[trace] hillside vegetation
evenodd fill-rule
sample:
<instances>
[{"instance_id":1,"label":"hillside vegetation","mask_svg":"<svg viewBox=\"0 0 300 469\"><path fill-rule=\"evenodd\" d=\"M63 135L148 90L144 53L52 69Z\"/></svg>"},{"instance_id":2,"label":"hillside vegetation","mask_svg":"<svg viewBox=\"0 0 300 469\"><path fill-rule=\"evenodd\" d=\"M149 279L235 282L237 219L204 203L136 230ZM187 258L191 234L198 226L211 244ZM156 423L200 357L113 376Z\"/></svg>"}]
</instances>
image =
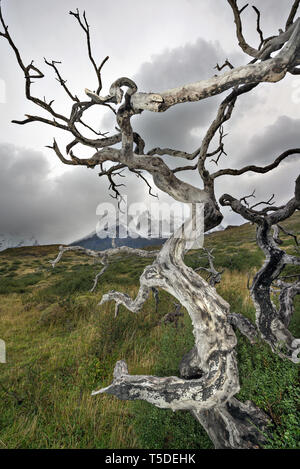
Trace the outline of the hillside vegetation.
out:
<instances>
[{"instance_id":1,"label":"hillside vegetation","mask_svg":"<svg viewBox=\"0 0 300 469\"><path fill-rule=\"evenodd\" d=\"M117 360L126 359L131 374L177 375L180 358L194 346L191 323L186 311L177 323L160 321L166 314L175 310L174 299L164 292L159 293L159 307L156 313L154 300L151 296L140 313L136 315L121 307L118 317L114 319L114 304L110 303L98 307L102 294L114 288L135 297L138 290L139 276L151 260L131 257L115 258L101 278L95 293L89 293L95 275L102 267L85 256L67 252L53 271L48 261L56 257L59 246L39 246L24 248L10 249L0 253L0 338L5 340L7 348L7 364L0 364L0 448L109 448L188 449L211 448L212 444L200 426L188 412L173 412L156 408L143 401L124 402L107 395L91 397L91 391L107 385L111 382L114 365ZM273 419L269 434L268 448L300 448L300 391L297 365L279 358L262 341L253 347L238 331L238 355L241 389L238 398L243 401L251 399ZM254 322L254 310L247 285L264 260L263 254L255 245L255 228L249 224L214 233L205 238L205 247L214 248L215 266L225 269L218 291L230 304L232 312L240 312ZM290 328L295 336L300 336L300 298L296 296L296 310ZM206 259L199 259L200 251L187 254L186 263L194 268L207 265ZM296 233L300 231L300 212L282 225ZM293 238L282 235L287 252L294 252ZM284 272L295 273L297 267L291 267Z\"/></svg>"}]
</instances>

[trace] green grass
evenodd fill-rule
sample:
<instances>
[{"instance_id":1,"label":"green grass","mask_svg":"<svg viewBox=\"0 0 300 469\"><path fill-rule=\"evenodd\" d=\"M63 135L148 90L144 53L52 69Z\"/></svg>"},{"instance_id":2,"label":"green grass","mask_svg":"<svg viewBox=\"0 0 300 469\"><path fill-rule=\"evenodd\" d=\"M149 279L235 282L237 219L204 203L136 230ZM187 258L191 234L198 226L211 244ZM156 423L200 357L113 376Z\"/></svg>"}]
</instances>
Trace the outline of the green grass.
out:
<instances>
[{"instance_id":1,"label":"green grass","mask_svg":"<svg viewBox=\"0 0 300 469\"><path fill-rule=\"evenodd\" d=\"M36 284L41 281L42 275L40 274L26 274L28 275L23 275L17 278L15 276L7 275L4 277L0 278L0 295L4 294L17 293L25 293L28 287Z\"/></svg>"},{"instance_id":2,"label":"green grass","mask_svg":"<svg viewBox=\"0 0 300 469\"><path fill-rule=\"evenodd\" d=\"M95 294L89 292L95 275L102 267L85 257L74 253L66 253L63 261L53 270L48 262L57 255L58 246L11 249L0 254L0 337L7 342L7 364L0 364L0 448L109 448L184 449L212 448L212 444L203 429L188 412L175 412L159 409L143 401L121 401L109 395L91 397L91 391L107 385L111 382L114 365L117 360L126 359L131 374L178 375L178 366L182 357L193 345L192 325L187 314L180 318L177 327L173 324L161 324L160 320L165 314L174 310L173 298L165 292L160 292L159 310L156 314L154 300L151 295L140 313L136 315L121 307L117 318L114 317L114 306L111 302L98 307L102 294L113 288L135 297L138 290L138 279L144 268L152 260L127 257L116 258L101 278ZM237 332L238 342L237 350L241 387L238 398L243 401L250 399L273 419L269 433L267 448L299 448L300 434L298 366L273 354L268 346L261 342L253 346ZM252 277L264 258L253 242L255 229L247 224L205 237L205 246L215 247L215 264L226 268L218 291L231 306L232 311L241 313L254 322L254 309L247 287L248 276ZM300 298L295 299L295 314L289 328L294 335L300 335ZM187 255L186 262L193 267L207 266L206 259L199 260L199 253L193 252ZM300 225L299 213L286 223L291 230ZM289 239L283 236L287 249L292 253L294 248ZM295 265L286 271L295 272Z\"/></svg>"},{"instance_id":3,"label":"green grass","mask_svg":"<svg viewBox=\"0 0 300 469\"><path fill-rule=\"evenodd\" d=\"M273 424L271 430L272 435L266 447L273 449L291 449L300 447L300 393L298 367L286 360L281 359L274 354L270 354L268 346L264 343L260 343L254 347L249 345L244 338L240 337L238 347L238 354L241 390L237 397L243 401L250 399L260 408L266 412L273 420Z\"/></svg>"}]
</instances>

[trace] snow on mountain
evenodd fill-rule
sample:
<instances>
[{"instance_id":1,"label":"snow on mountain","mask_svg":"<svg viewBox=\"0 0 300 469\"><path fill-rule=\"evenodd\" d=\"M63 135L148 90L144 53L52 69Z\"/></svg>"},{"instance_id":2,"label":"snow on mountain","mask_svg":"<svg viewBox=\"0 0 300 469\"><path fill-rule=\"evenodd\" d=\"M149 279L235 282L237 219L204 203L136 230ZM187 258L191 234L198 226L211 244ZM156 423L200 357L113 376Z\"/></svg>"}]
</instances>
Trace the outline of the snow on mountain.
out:
<instances>
[{"instance_id":1,"label":"snow on mountain","mask_svg":"<svg viewBox=\"0 0 300 469\"><path fill-rule=\"evenodd\" d=\"M127 220L121 220L125 223L115 223L113 219L110 221L103 217L98 224L96 230L81 238L71 243L70 245L78 245L89 249L98 250L108 249L114 245L117 247L126 245L131 247L138 248L154 245L162 245L182 224L184 220L182 216L177 216L172 213L164 218L158 213L151 213L147 210L134 216L128 215ZM215 231L222 231L226 228L222 224L207 233L208 234Z\"/></svg>"},{"instance_id":2,"label":"snow on mountain","mask_svg":"<svg viewBox=\"0 0 300 469\"><path fill-rule=\"evenodd\" d=\"M128 214L127 223L113 223L109 224L105 219L100 220L95 231L84 237L71 243L71 245L78 245L89 249L98 250L102 250L107 249L113 246L113 242L116 247L125 246L136 248L142 248L147 246L163 244L167 237L158 234L153 237L152 226L150 232L148 228L150 222L149 218L149 214L146 212L136 217L129 215Z\"/></svg>"},{"instance_id":3,"label":"snow on mountain","mask_svg":"<svg viewBox=\"0 0 300 469\"><path fill-rule=\"evenodd\" d=\"M5 249L17 247L28 246L35 246L39 245L38 241L37 240L33 235L28 237L29 236L24 236L20 234L13 233L0 233L0 251L4 251Z\"/></svg>"},{"instance_id":4,"label":"snow on mountain","mask_svg":"<svg viewBox=\"0 0 300 469\"><path fill-rule=\"evenodd\" d=\"M81 245L82 242L87 242L95 238L99 238L99 240L103 240L108 239L110 240L114 238L128 238L126 237L134 238L138 238L139 234L122 224L117 224L119 225L113 226L114 225L104 228L106 229L98 229L93 231L87 235L71 243L73 245Z\"/></svg>"},{"instance_id":5,"label":"snow on mountain","mask_svg":"<svg viewBox=\"0 0 300 469\"><path fill-rule=\"evenodd\" d=\"M170 237L182 224L185 220L185 218L173 215L173 213L165 214L164 218L164 214L156 213L151 213L147 210L139 215L133 219L135 229L141 237L148 238L161 238L165 239Z\"/></svg>"}]
</instances>

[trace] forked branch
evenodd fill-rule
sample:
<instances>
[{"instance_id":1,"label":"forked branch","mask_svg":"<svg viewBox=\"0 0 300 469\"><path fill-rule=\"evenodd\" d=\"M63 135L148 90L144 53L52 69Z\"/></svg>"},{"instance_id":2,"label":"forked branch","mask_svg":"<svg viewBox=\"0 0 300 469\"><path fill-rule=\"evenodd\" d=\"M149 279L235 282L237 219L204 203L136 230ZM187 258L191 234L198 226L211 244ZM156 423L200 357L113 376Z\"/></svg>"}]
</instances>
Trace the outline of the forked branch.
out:
<instances>
[{"instance_id":1,"label":"forked branch","mask_svg":"<svg viewBox=\"0 0 300 469\"><path fill-rule=\"evenodd\" d=\"M58 256L53 261L49 261L54 269L56 265L60 260L65 252L77 252L94 258L99 259L103 267L99 273L95 277L93 285L89 292L94 292L97 286L99 278L104 274L109 265L109 259L117 255L121 255L125 254L130 255L147 258L152 258L158 256L158 251L149 251L141 249L133 248L126 246L117 247L110 248L106 250L100 251L96 251L85 248L81 246L60 246Z\"/></svg>"}]
</instances>

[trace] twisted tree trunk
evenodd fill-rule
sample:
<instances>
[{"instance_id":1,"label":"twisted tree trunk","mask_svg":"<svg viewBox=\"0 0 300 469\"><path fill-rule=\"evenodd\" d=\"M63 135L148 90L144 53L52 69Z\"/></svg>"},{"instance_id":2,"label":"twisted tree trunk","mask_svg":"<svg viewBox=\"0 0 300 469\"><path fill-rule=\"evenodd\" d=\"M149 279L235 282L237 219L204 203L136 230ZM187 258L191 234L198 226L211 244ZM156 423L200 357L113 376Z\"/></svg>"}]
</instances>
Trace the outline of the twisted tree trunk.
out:
<instances>
[{"instance_id":1,"label":"twisted tree trunk","mask_svg":"<svg viewBox=\"0 0 300 469\"><path fill-rule=\"evenodd\" d=\"M265 435L267 430L268 418L265 413L258 408L250 401L243 403L232 397L225 405L207 410L197 411L192 411L192 413L199 422L204 428L208 434L216 449L260 449L266 443L266 439Z\"/></svg>"},{"instance_id":2,"label":"twisted tree trunk","mask_svg":"<svg viewBox=\"0 0 300 469\"><path fill-rule=\"evenodd\" d=\"M257 227L257 243L266 255L266 260L263 266L255 275L251 289L251 295L256 308L256 323L263 339L271 346L272 350L284 358L287 358L296 363L300 362L298 356L300 349L300 339L295 338L288 329L290 321L294 311L293 299L300 291L299 284L293 284L281 289L281 293L279 297L280 307L276 308L271 299L271 288L272 284L277 278L286 265L296 263L300 266L300 260L288 255L281 249L276 244L271 234L270 223L265 222Z\"/></svg>"},{"instance_id":3,"label":"twisted tree trunk","mask_svg":"<svg viewBox=\"0 0 300 469\"><path fill-rule=\"evenodd\" d=\"M135 300L124 294L112 291L102 297L101 304L110 300L115 300L117 305L122 304L135 313L141 309L152 288L162 288L178 300L186 309L192 321L195 344L194 348L184 357L180 367L180 376L161 377L142 375L129 375L126 363L122 361L117 362L114 372L114 379L111 385L92 394L94 395L105 392L126 400L142 399L159 407L175 410L189 410L203 426L211 438L216 448L256 448L261 446L265 439L262 433L266 428L268 417L250 402L243 404L233 397L240 390L237 362L235 348L237 340L228 318L230 305L217 294L216 290L184 263L185 239L179 238L175 234L166 243L152 265L146 267L140 279L140 289Z\"/></svg>"},{"instance_id":4,"label":"twisted tree trunk","mask_svg":"<svg viewBox=\"0 0 300 469\"><path fill-rule=\"evenodd\" d=\"M286 265L300 265L300 258L286 253L284 250L279 248L277 229L272 236L272 226L286 219L296 211L300 209L300 175L295 182L295 195L285 206L276 208L273 213L269 214L264 210L257 212L250 208L244 206L240 201L229 195L225 194L219 199L222 206L230 205L234 211L250 221L257 224L256 235L257 244L264 253L266 257L264 264L254 277L250 292L256 311L256 326L263 340L270 345L271 349L280 356L288 359L295 363L299 363L300 359L298 356L300 352L300 339L295 338L288 329L289 323L294 311L293 298L300 293L299 282L285 285L281 283L281 293L279 297L280 306L277 308L272 301L271 295L272 283L277 280L280 274Z\"/></svg>"}]
</instances>

